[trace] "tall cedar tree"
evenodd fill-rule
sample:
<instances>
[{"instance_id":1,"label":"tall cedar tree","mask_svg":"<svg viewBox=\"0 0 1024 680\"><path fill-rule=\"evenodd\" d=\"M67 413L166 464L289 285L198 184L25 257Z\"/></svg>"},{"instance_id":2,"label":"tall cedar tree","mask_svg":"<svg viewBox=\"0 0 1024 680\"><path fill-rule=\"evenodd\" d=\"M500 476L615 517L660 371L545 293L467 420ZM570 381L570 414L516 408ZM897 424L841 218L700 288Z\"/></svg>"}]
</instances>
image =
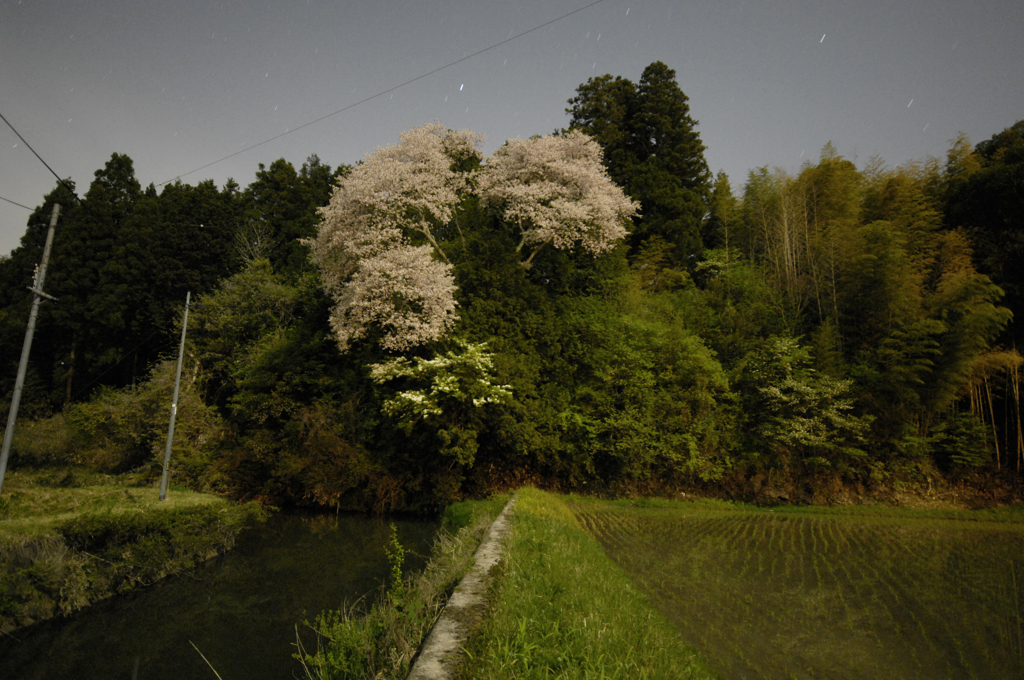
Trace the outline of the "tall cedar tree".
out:
<instances>
[{"instance_id":1,"label":"tall cedar tree","mask_svg":"<svg viewBox=\"0 0 1024 680\"><path fill-rule=\"evenodd\" d=\"M642 243L656 236L674 245L675 263L693 267L703 251L701 235L712 190L712 177L704 157L704 147L689 112L688 99L677 84L675 71L659 61L648 65L637 85L623 78L606 75L591 79L577 88L577 95L569 100L570 128L585 131L601 145L610 176L632 198L640 203L641 213L634 226L630 239L631 250L635 254Z\"/></svg>"},{"instance_id":2,"label":"tall cedar tree","mask_svg":"<svg viewBox=\"0 0 1024 680\"><path fill-rule=\"evenodd\" d=\"M298 172L291 163L282 158L272 162L268 168L261 163L254 182L246 188L243 198L245 209L242 226L247 230L265 234L269 240L269 246L264 255L270 259L275 271L290 279L295 278L311 267L308 259L309 249L301 240L316 235L318 219L316 210L327 205L335 185L336 177L347 170L343 165L334 171L314 154L309 156Z\"/></svg>"},{"instance_id":3,"label":"tall cedar tree","mask_svg":"<svg viewBox=\"0 0 1024 680\"><path fill-rule=\"evenodd\" d=\"M55 238L53 268L47 279L48 288L58 299L50 308L55 329L62 339L56 358L62 368L54 378L64 383L64 403L68 402L81 390L118 362L120 355L119 349L126 329L125 310L115 288L106 285L108 269L116 255L127 225L142 194L141 187L135 176L133 162L127 155L114 153L103 169L98 170L83 201L68 211Z\"/></svg>"}]
</instances>

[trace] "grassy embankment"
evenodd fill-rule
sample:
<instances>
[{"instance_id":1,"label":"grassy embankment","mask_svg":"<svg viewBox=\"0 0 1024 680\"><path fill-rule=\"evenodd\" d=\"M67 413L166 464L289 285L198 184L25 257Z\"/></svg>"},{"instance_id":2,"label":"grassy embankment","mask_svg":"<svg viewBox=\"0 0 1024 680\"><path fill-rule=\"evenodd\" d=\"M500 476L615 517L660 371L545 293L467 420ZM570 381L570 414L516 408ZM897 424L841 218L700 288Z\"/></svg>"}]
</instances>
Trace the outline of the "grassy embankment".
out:
<instances>
[{"instance_id":1,"label":"grassy embankment","mask_svg":"<svg viewBox=\"0 0 1024 680\"><path fill-rule=\"evenodd\" d=\"M236 505L216 496L172 488L166 501L159 501L157 488L130 486L132 479L78 472L9 472L6 477L0 502L0 631L7 632L40 620L69 614L102 599L152 583L167 575L179 573L231 548L240 530L266 518L266 510L255 504Z\"/></svg>"},{"instance_id":2,"label":"grassy embankment","mask_svg":"<svg viewBox=\"0 0 1024 680\"><path fill-rule=\"evenodd\" d=\"M880 507L808 508L760 508L716 501L599 501L574 497L569 500L577 517L675 625L686 640L698 647L723 672L742 677L846 678L1021 677L1024 662L1024 508L978 510L909 510Z\"/></svg>"},{"instance_id":3,"label":"grassy embankment","mask_svg":"<svg viewBox=\"0 0 1024 680\"><path fill-rule=\"evenodd\" d=\"M394 537L388 549L392 570L391 583L377 601L370 603L364 601L348 604L341 609L324 612L310 625L317 634L319 646L314 650L301 650L296 657L301 661L307 677L319 680L366 679L404 679L408 674L412 659L446 603L449 595L472 565L472 558L485 532L510 498L510 494L501 494L485 500L459 502L447 508L428 563L424 570L405 579L400 578L404 550Z\"/></svg>"},{"instance_id":4,"label":"grassy embankment","mask_svg":"<svg viewBox=\"0 0 1024 680\"><path fill-rule=\"evenodd\" d=\"M460 677L499 680L505 678L662 678L673 679L718 677L690 646L685 644L674 627L657 610L623 570L607 557L601 546L578 522L563 498L527 487L520 491L502 561L496 573L484 622L466 645L467 659Z\"/></svg>"}]
</instances>

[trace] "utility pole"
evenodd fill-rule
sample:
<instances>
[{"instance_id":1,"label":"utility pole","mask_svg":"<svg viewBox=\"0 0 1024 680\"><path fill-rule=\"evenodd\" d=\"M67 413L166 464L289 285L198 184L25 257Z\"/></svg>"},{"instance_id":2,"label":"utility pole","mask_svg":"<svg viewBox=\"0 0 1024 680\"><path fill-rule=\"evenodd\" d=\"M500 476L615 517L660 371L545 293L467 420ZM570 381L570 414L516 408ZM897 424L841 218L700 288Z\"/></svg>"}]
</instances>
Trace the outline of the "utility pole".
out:
<instances>
[{"instance_id":1,"label":"utility pole","mask_svg":"<svg viewBox=\"0 0 1024 680\"><path fill-rule=\"evenodd\" d=\"M0 492L2 488L15 427L24 382L39 308L42 298L56 300L42 291L50 252L60 209L60 204L54 204L41 262L36 271L33 287L30 289L34 295L10 408L8 420L0 453Z\"/></svg>"},{"instance_id":2,"label":"utility pole","mask_svg":"<svg viewBox=\"0 0 1024 680\"><path fill-rule=\"evenodd\" d=\"M182 368L190 300L190 291L187 294L176 374L169 428L164 459L159 499L161 501L165 500L167 491L170 459L171 455L179 393L179 387Z\"/></svg>"}]
</instances>

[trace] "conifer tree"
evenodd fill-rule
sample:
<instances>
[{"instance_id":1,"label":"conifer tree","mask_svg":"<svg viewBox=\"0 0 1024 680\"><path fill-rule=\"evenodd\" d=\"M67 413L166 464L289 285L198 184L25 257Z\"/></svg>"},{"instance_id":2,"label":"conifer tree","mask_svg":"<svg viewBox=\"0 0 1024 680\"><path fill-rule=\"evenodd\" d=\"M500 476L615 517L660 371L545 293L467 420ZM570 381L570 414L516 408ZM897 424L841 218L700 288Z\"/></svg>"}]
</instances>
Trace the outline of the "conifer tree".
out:
<instances>
[{"instance_id":1,"label":"conifer tree","mask_svg":"<svg viewBox=\"0 0 1024 680\"><path fill-rule=\"evenodd\" d=\"M695 128L697 123L690 115L688 99L676 82L676 73L661 62L654 62L645 69L637 86L625 79L608 75L590 79L577 89L577 95L569 101L570 127L588 133L602 146L610 175L640 206L640 218L636 219L630 241L634 253L642 243L653 237L659 237L674 245L676 262L693 268L703 249L701 235L711 193L712 179L704 155L704 147Z\"/></svg>"},{"instance_id":2,"label":"conifer tree","mask_svg":"<svg viewBox=\"0 0 1024 680\"><path fill-rule=\"evenodd\" d=\"M52 272L47 279L48 288L58 299L50 309L55 328L61 339L60 359L65 387L64 401L68 402L75 395L76 371L83 378L94 378L118 361L125 328L124 309L115 289L104 285L104 270L110 267L130 218L142 193L141 186L135 176L132 158L115 152L102 169L98 170L82 202L69 210L55 239Z\"/></svg>"}]
</instances>

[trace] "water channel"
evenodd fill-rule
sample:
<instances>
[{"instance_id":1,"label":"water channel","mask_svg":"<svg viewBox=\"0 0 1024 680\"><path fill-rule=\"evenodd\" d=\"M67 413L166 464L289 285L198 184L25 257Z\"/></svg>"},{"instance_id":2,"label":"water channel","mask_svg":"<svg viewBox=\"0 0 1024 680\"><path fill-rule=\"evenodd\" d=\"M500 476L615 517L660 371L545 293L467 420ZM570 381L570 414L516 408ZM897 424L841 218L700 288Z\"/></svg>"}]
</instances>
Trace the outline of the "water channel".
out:
<instances>
[{"instance_id":1,"label":"water channel","mask_svg":"<svg viewBox=\"0 0 1024 680\"><path fill-rule=\"evenodd\" d=\"M302 623L324 610L366 595L372 600L387 577L388 565L384 547L390 534L390 522L358 516L310 515L279 513L264 526L241 537L235 549L186 575L168 579L143 590L98 604L67 619L39 623L0 639L0 677L6 680L118 678L145 680L216 679L203 654L223 680L283 680L302 676L302 668L294 658L297 624L305 645L315 647L315 639ZM421 568L439 524L435 522L394 521L402 544L408 549L406 567Z\"/></svg>"}]
</instances>

